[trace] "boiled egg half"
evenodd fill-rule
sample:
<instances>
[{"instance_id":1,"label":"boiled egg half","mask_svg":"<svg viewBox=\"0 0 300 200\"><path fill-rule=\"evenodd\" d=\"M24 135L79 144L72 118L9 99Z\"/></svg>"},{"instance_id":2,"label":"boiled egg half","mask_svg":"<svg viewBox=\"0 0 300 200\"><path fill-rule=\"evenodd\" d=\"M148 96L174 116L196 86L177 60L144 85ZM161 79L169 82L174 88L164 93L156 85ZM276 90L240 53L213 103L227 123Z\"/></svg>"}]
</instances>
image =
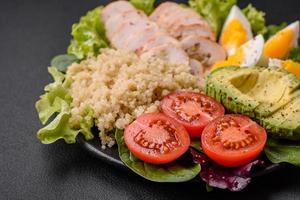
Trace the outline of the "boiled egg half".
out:
<instances>
[{"instance_id":1,"label":"boiled egg half","mask_svg":"<svg viewBox=\"0 0 300 200\"><path fill-rule=\"evenodd\" d=\"M299 31L299 21L296 21L285 28L278 32L267 41L265 45L263 54L265 58L266 59L270 58L285 59L288 55L291 49L297 46L298 45Z\"/></svg>"},{"instance_id":2,"label":"boiled egg half","mask_svg":"<svg viewBox=\"0 0 300 200\"><path fill-rule=\"evenodd\" d=\"M216 62L213 66L212 68L213 70L217 68L229 66L234 66L249 67L254 66L258 63L259 63L262 57L263 50L264 46L264 39L262 35L257 35L256 37L242 45L242 46L238 48L235 54L228 57L227 60L221 61Z\"/></svg>"},{"instance_id":3,"label":"boiled egg half","mask_svg":"<svg viewBox=\"0 0 300 200\"><path fill-rule=\"evenodd\" d=\"M228 56L235 54L237 49L242 45L248 41L253 38L252 32L251 30L251 26L249 22L242 12L239 7L235 6L234 5L231 9L229 14L223 26L223 28L220 37L220 44L224 47L226 51Z\"/></svg>"}]
</instances>

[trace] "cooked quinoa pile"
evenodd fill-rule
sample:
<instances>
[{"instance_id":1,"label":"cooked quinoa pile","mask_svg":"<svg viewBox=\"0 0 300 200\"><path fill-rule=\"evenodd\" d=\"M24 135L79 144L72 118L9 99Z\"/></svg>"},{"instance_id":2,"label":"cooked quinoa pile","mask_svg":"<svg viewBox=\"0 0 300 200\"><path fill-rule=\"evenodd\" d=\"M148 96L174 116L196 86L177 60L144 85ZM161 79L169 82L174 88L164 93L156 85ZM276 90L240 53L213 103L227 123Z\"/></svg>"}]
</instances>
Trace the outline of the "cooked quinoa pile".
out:
<instances>
[{"instance_id":1,"label":"cooked quinoa pile","mask_svg":"<svg viewBox=\"0 0 300 200\"><path fill-rule=\"evenodd\" d=\"M198 86L198 79L190 73L190 67L187 65L173 65L157 58L141 59L134 53L121 50L106 49L97 57L90 57L80 63L74 63L68 69L67 74L73 81L70 92L73 99L72 104L72 111L71 124L75 127L79 125L85 110L88 106L94 110L95 125L99 128L101 134L102 144L110 146L114 144L109 145L110 139L104 134L116 128L123 129L137 117L146 112L153 112L158 111L159 102L164 96L173 91L182 90L188 90L199 91Z\"/></svg>"}]
</instances>

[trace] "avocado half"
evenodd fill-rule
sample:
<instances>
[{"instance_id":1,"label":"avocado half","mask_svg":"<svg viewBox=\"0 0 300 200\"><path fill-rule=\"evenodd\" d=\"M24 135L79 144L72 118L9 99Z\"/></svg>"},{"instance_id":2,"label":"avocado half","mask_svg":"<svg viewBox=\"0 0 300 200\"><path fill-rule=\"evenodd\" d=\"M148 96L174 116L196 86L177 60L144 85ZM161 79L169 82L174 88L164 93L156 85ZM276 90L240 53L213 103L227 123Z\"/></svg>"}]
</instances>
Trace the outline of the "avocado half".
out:
<instances>
[{"instance_id":1,"label":"avocado half","mask_svg":"<svg viewBox=\"0 0 300 200\"><path fill-rule=\"evenodd\" d=\"M214 97L218 101L223 104L228 111L246 115L254 119L266 129L269 134L275 137L293 140L300 140L300 80L294 75L281 68L249 67L236 67L226 67L215 70L207 77L205 89L207 95Z\"/></svg>"}]
</instances>

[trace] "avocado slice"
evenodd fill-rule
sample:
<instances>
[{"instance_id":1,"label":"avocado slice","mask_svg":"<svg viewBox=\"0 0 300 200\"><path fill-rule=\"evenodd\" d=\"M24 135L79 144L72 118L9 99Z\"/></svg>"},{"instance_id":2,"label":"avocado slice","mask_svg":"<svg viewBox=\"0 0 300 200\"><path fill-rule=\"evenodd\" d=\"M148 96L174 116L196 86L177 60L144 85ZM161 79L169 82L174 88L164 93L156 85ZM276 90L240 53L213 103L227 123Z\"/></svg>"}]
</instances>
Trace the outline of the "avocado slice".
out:
<instances>
[{"instance_id":1,"label":"avocado slice","mask_svg":"<svg viewBox=\"0 0 300 200\"><path fill-rule=\"evenodd\" d=\"M232 112L246 115L253 118L257 121L269 131L272 136L294 140L300 140L300 80L294 75L280 68L250 67L232 67L226 67L215 70L207 77L205 90L206 94L213 97L224 105L227 110Z\"/></svg>"},{"instance_id":2,"label":"avocado slice","mask_svg":"<svg viewBox=\"0 0 300 200\"><path fill-rule=\"evenodd\" d=\"M292 140L300 140L300 97L298 97L291 101L281 109L272 115L266 118L261 119L261 124L265 127L268 132L276 133L278 134L274 134L274 136L280 138L284 138Z\"/></svg>"}]
</instances>

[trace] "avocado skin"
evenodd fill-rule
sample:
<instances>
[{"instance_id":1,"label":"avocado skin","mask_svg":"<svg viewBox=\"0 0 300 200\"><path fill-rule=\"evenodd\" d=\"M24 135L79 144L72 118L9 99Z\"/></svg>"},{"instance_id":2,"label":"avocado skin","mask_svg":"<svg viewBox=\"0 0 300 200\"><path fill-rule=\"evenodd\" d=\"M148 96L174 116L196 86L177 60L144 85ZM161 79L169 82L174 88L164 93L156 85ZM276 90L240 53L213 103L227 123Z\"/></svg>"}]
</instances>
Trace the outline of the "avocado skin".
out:
<instances>
[{"instance_id":1,"label":"avocado skin","mask_svg":"<svg viewBox=\"0 0 300 200\"><path fill-rule=\"evenodd\" d=\"M277 68L253 67L241 67L233 66L216 69L208 75L205 85L205 91L207 95L212 97L224 105L227 111L234 113L243 114L252 118L265 128L272 137L291 140L300 140L300 80L294 75L288 72L283 69ZM281 89L272 87L278 81L271 82L274 74L279 77L286 87L285 88L281 88L284 92L277 102L267 103L254 98L256 94L249 96L246 91L242 91L243 88L247 88L247 83L256 86L259 84L266 86L266 90L270 91L276 94L276 91ZM256 82L251 80L262 75L266 76L270 76L270 79L265 78L263 82ZM268 98L269 93L267 93L265 97L261 95L261 99ZM273 96L269 96L270 100ZM270 83L267 82L271 79Z\"/></svg>"}]
</instances>

